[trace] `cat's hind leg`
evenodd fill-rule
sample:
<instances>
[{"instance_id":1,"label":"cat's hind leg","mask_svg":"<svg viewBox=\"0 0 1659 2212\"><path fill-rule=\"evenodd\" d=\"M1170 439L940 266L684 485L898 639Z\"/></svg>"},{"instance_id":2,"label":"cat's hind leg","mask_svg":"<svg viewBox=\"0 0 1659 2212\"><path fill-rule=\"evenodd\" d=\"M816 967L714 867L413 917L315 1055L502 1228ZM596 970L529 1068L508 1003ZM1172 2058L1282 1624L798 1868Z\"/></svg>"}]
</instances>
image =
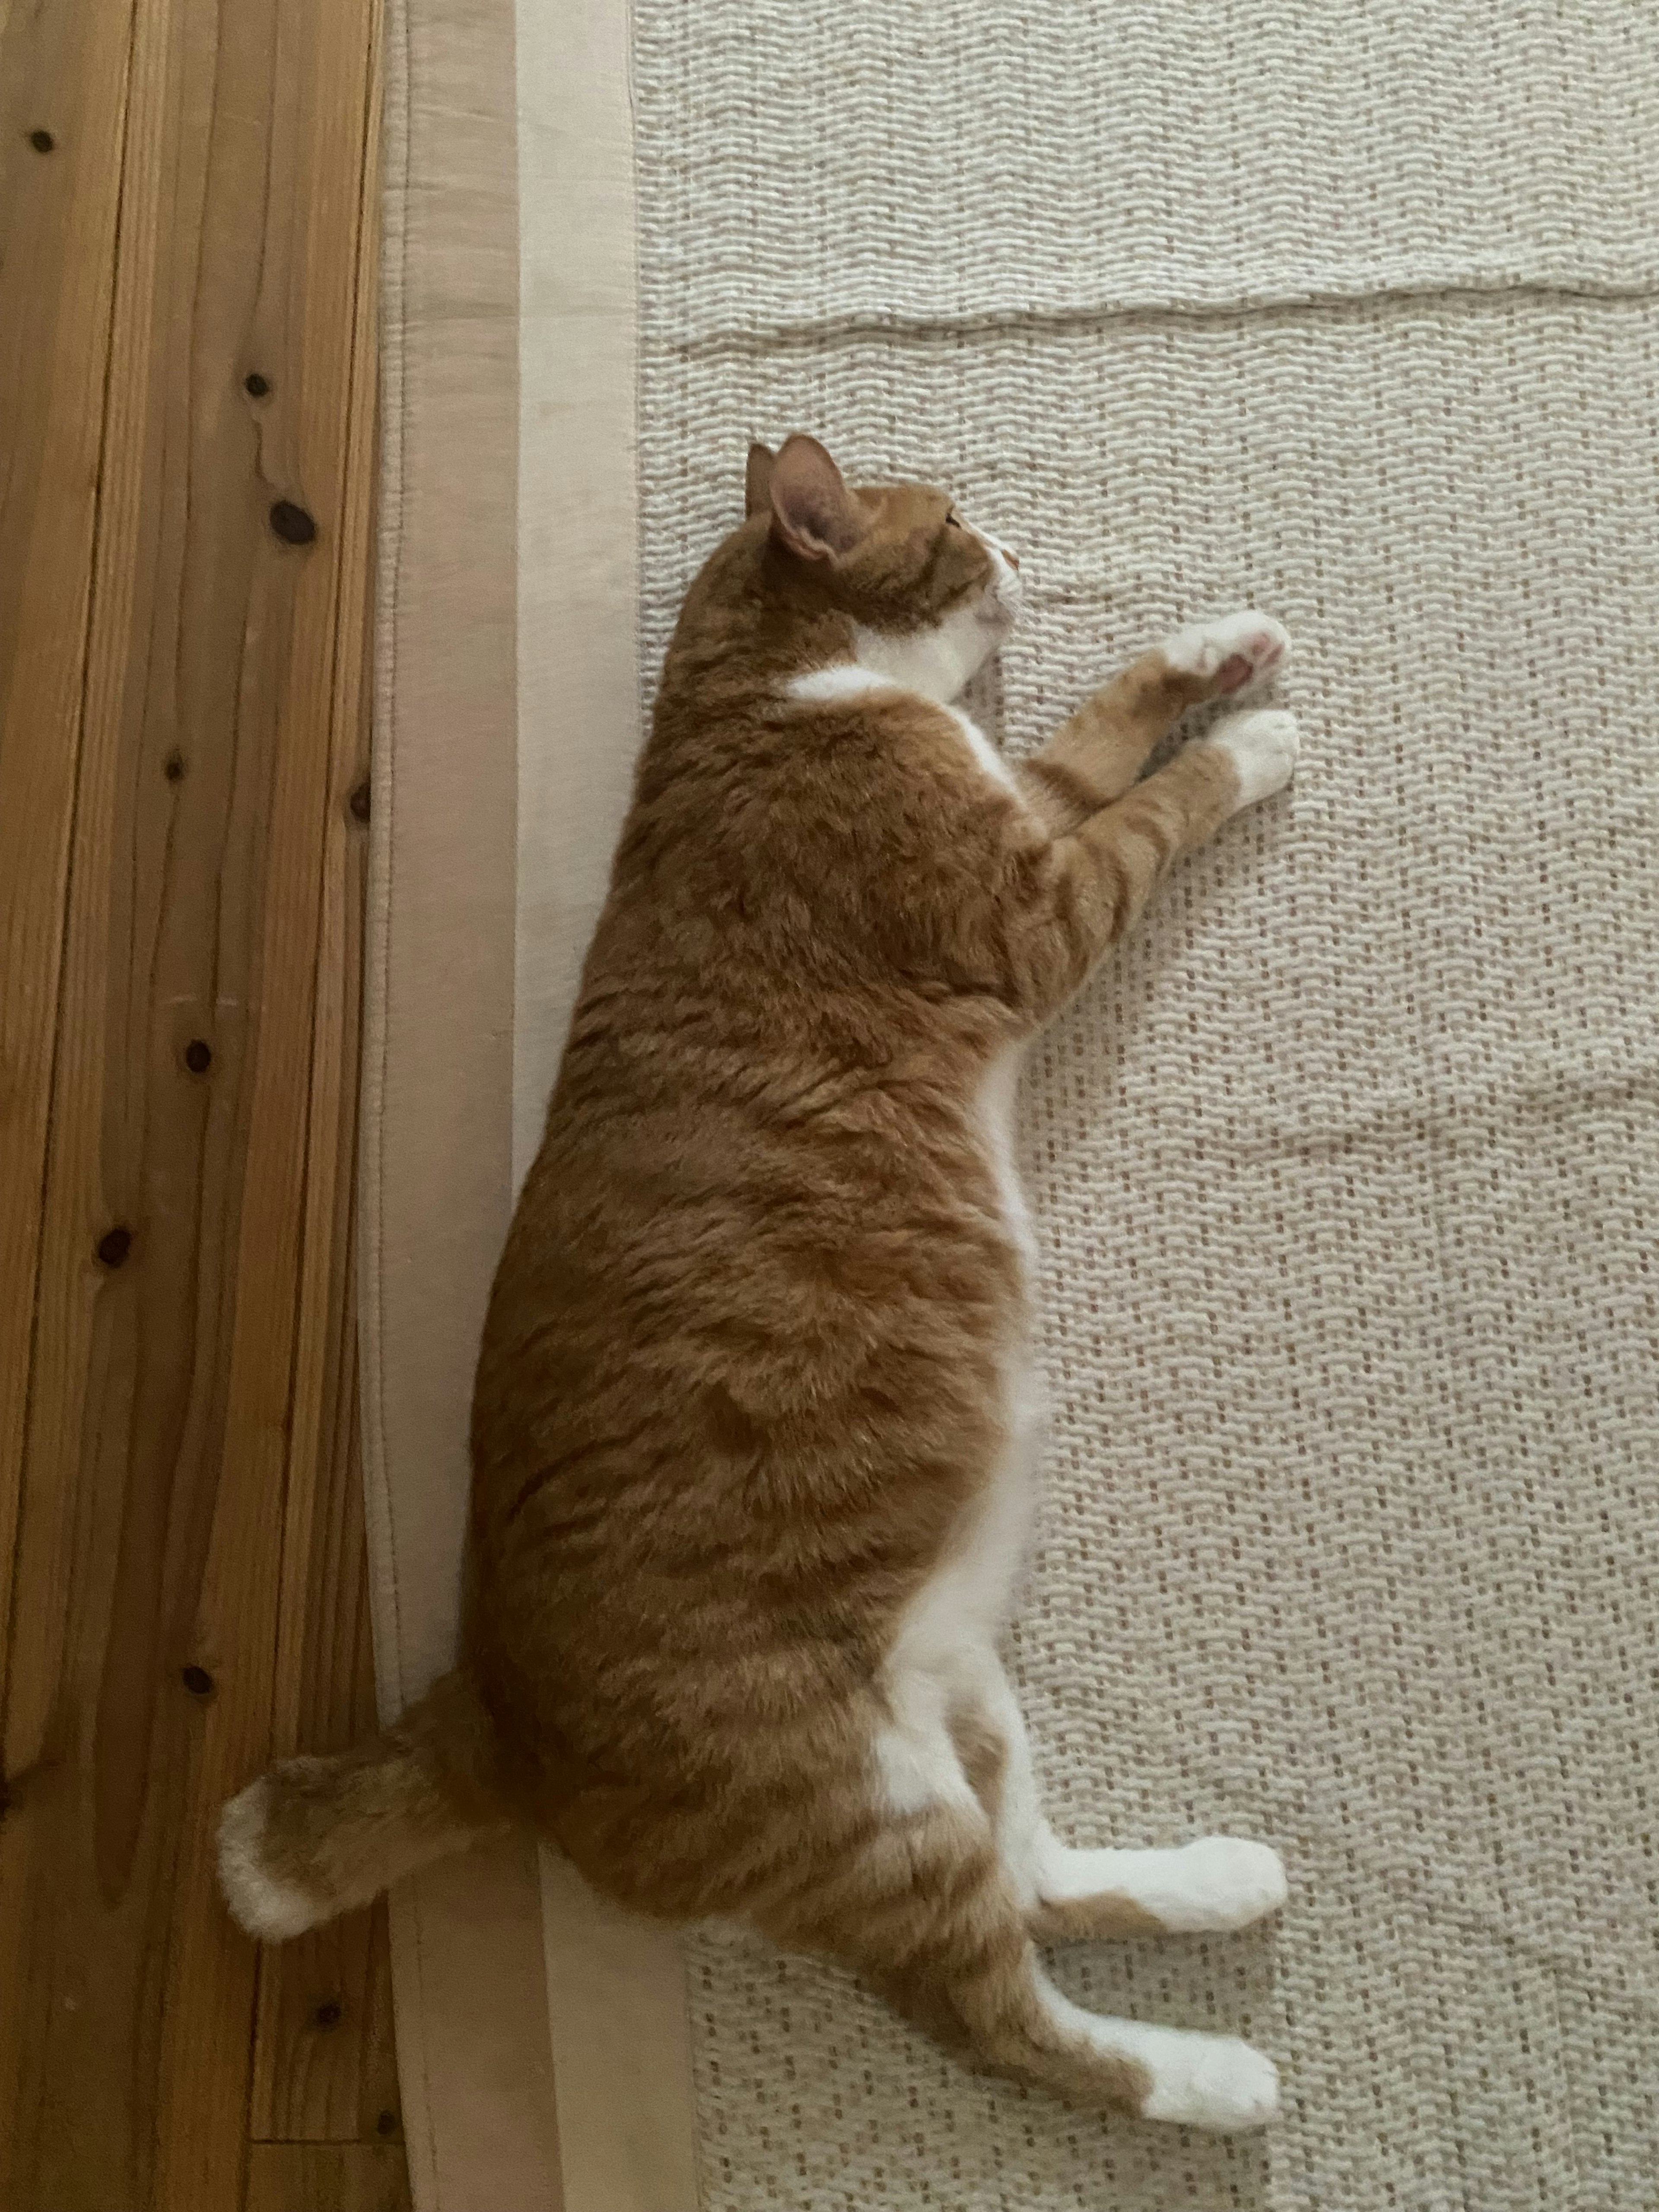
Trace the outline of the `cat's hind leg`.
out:
<instances>
[{"instance_id":1,"label":"cat's hind leg","mask_svg":"<svg viewBox=\"0 0 1659 2212\"><path fill-rule=\"evenodd\" d=\"M801 1803L793 1809L796 1850L776 1861L788 1874L752 1918L778 1942L842 1957L901 2013L972 2065L1025 2082L1083 2106L1224 2131L1259 2127L1277 2112L1277 2075L1270 2061L1239 2039L1090 2014L1066 1999L1042 1971L1026 1908L1000 1845L1001 1818L988 1815L944 1724L928 1742L912 1717L872 1759L869 1790L853 1820L845 1803L814 1815Z\"/></svg>"},{"instance_id":2,"label":"cat's hind leg","mask_svg":"<svg viewBox=\"0 0 1659 2212\"><path fill-rule=\"evenodd\" d=\"M1176 1848L1073 1850L1058 1840L1042 1813L1025 1723L1000 1662L994 1660L983 1673L977 1697L957 1718L954 1730L968 1777L994 1822L999 1847L1032 1934L1042 1942L1100 1939L1158 1933L1228 1932L1247 1927L1279 1909L1287 1896L1285 1871L1278 1853L1264 1843L1224 1836L1207 1837Z\"/></svg>"},{"instance_id":3,"label":"cat's hind leg","mask_svg":"<svg viewBox=\"0 0 1659 2212\"><path fill-rule=\"evenodd\" d=\"M1036 1900L1028 1916L1032 1932L1042 1942L1086 1940L1154 1933L1231 1932L1251 1925L1280 1909L1288 1893L1285 1871L1277 1851L1260 1841L1213 1835L1175 1848L1077 1850L1064 1845L1046 1830L1038 1855Z\"/></svg>"}]
</instances>

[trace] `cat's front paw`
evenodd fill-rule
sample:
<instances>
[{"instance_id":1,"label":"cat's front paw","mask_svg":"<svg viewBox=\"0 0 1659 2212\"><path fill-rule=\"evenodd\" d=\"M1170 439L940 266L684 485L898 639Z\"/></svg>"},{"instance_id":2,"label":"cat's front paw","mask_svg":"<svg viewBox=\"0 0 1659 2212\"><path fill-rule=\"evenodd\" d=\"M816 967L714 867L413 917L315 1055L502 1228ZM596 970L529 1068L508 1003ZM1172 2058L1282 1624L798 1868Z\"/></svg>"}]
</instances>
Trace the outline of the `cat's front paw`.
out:
<instances>
[{"instance_id":1,"label":"cat's front paw","mask_svg":"<svg viewBox=\"0 0 1659 2212\"><path fill-rule=\"evenodd\" d=\"M1207 742L1226 755L1236 774L1238 787L1237 807L1249 805L1279 791L1291 779L1299 755L1299 734L1295 717L1285 709L1261 709L1227 718L1218 724Z\"/></svg>"},{"instance_id":2,"label":"cat's front paw","mask_svg":"<svg viewBox=\"0 0 1659 2212\"><path fill-rule=\"evenodd\" d=\"M1205 686L1200 696L1210 698L1243 694L1263 685L1283 666L1291 648L1288 633L1276 619L1252 610L1246 610L1187 627L1166 640L1162 649L1172 669L1198 679Z\"/></svg>"}]
</instances>

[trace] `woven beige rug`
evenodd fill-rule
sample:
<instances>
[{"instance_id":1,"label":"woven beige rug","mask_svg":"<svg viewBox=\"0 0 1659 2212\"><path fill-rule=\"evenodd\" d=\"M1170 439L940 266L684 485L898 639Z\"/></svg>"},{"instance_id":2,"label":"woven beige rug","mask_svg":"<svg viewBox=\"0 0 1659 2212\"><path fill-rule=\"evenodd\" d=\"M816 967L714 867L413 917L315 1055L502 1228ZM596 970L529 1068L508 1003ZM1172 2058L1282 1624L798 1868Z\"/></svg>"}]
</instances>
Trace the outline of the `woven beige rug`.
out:
<instances>
[{"instance_id":1,"label":"woven beige rug","mask_svg":"<svg viewBox=\"0 0 1659 2212\"><path fill-rule=\"evenodd\" d=\"M854 472L933 476L1020 551L1030 602L993 701L1008 744L1029 745L1117 661L1178 620L1253 602L1288 622L1305 752L1296 786L1190 866L1031 1062L1022 1137L1043 1259L1050 1505L1013 1652L1056 1826L1076 1843L1170 1841L1213 1826L1265 1835L1285 1852L1294 1891L1273 1936L1059 1954L1073 1993L1145 2017L1243 2028L1281 2061L1289 2112L1268 2136L1228 2142L1092 2119L963 2075L830 1971L711 1930L679 1944L612 1916L522 1852L443 1869L397 1901L398 2035L421 2212L839 2212L926 2204L945 2212L1650 2212L1659 2204L1659 1395L1654 1233L1659 1213L1659 34L1631 0L1244 4L1243 0L403 0L394 9L376 935L367 1115L365 1345L382 1680L394 1705L442 1663L452 1623L470 1364L489 1266L536 1133L658 658L687 577L738 512L745 441L811 427Z\"/></svg>"}]
</instances>

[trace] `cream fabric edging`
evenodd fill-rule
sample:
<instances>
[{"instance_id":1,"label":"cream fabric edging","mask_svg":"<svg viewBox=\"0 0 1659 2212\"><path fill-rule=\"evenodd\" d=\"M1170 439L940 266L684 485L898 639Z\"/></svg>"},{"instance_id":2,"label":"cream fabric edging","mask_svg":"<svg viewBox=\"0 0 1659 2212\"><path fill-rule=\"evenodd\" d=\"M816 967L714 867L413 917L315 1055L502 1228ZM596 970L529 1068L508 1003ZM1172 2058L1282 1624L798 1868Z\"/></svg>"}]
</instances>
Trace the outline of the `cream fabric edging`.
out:
<instances>
[{"instance_id":1,"label":"cream fabric edging","mask_svg":"<svg viewBox=\"0 0 1659 2212\"><path fill-rule=\"evenodd\" d=\"M514 1036L514 1169L515 1188L533 1159L588 940L603 900L641 735L636 668L635 278L629 13L623 0L520 0L518 46L521 271L520 490L517 982ZM600 1902L565 1863L542 1854L542 1891L549 2008L564 2180L568 2212L694 2212L696 2193L684 1971L675 1936Z\"/></svg>"},{"instance_id":2,"label":"cream fabric edging","mask_svg":"<svg viewBox=\"0 0 1659 2212\"><path fill-rule=\"evenodd\" d=\"M382 561L363 1130L362 1340L377 1661L384 1709L394 1712L449 1662L467 1481L466 1424L478 1327L514 1193L532 1155L637 750L633 196L627 7L619 0L513 7L512 0L393 0L389 27ZM416 2212L696 2212L684 1981L673 1938L599 1905L568 1869L518 1844L438 1867L392 1899L398 2057Z\"/></svg>"},{"instance_id":3,"label":"cream fabric edging","mask_svg":"<svg viewBox=\"0 0 1659 2212\"><path fill-rule=\"evenodd\" d=\"M393 1713L450 1662L468 1476L467 1419L479 1323L511 1203L516 765L517 380L519 275L514 129L514 24L509 0L391 0L388 20L381 553L362 1147L361 1317L364 1446L378 1680L383 1710ZM392 1918L398 2050L411 2179L418 2212L560 2212L562 2201L534 1852L520 1843L441 1865L393 1893Z\"/></svg>"}]
</instances>

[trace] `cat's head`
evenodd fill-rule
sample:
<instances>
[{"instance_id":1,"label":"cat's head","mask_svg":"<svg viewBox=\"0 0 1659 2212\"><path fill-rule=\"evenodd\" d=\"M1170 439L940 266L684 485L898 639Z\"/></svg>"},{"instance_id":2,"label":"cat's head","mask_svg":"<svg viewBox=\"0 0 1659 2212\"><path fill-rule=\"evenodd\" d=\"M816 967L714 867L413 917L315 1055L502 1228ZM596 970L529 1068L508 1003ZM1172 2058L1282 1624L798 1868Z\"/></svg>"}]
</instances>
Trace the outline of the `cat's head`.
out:
<instances>
[{"instance_id":1,"label":"cat's head","mask_svg":"<svg viewBox=\"0 0 1659 2212\"><path fill-rule=\"evenodd\" d=\"M797 433L775 454L758 444L750 449L745 500L751 525L764 518L775 562L781 564L791 588L853 620L860 661L940 698L953 698L1006 637L1018 616L1022 592L1018 561L1006 547L959 514L947 492L917 483L850 488L830 453L816 439Z\"/></svg>"}]
</instances>

